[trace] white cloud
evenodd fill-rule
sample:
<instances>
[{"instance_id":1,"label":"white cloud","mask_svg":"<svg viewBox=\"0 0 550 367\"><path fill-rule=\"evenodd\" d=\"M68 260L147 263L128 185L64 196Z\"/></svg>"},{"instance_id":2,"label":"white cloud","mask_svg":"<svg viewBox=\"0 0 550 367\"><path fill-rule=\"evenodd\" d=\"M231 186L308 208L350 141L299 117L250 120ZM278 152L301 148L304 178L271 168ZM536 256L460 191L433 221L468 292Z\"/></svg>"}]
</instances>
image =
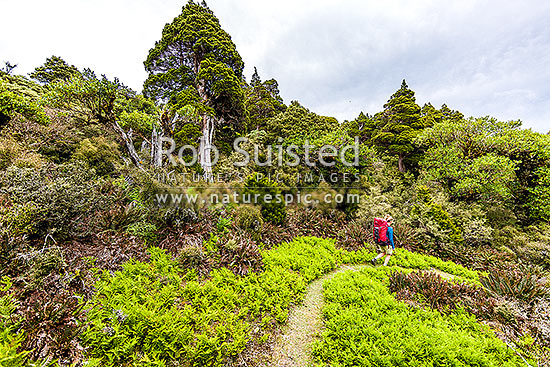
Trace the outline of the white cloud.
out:
<instances>
[{"instance_id":1,"label":"white cloud","mask_svg":"<svg viewBox=\"0 0 550 367\"><path fill-rule=\"evenodd\" d=\"M373 1L285 0L274 2L243 0L208 0L209 4L226 30L231 34L246 65L246 73L249 78L255 65L263 78L277 78L285 102L295 99L318 113L335 116L341 120L355 118L361 110L372 113L377 112L405 78L411 88L417 92L417 101L421 104L428 101L437 106L444 103L469 115L480 116L489 114L501 119L522 119L525 126L544 132L550 130L550 15L550 4L537 1L511 2L471 0L443 2L432 0L408 1ZM19 63L18 73L28 73L54 53L79 67L90 67L100 73L118 77L132 88L139 90L146 76L142 64L149 50L160 37L163 26L177 16L185 2L179 0L145 1L28 0L23 2L10 2L2 6L4 16L0 28L4 36L0 44L0 59Z\"/></svg>"}]
</instances>

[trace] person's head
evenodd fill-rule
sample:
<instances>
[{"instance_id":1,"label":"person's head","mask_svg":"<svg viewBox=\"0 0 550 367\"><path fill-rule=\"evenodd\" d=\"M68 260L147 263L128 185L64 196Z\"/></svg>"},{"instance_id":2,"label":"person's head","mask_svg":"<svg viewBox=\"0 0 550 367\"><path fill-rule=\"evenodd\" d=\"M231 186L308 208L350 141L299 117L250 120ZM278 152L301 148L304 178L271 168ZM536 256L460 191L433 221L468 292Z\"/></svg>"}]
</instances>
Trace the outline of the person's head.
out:
<instances>
[{"instance_id":1,"label":"person's head","mask_svg":"<svg viewBox=\"0 0 550 367\"><path fill-rule=\"evenodd\" d=\"M388 224L392 225L394 220L393 219L391 215L387 214L386 213L385 219L388 223Z\"/></svg>"}]
</instances>

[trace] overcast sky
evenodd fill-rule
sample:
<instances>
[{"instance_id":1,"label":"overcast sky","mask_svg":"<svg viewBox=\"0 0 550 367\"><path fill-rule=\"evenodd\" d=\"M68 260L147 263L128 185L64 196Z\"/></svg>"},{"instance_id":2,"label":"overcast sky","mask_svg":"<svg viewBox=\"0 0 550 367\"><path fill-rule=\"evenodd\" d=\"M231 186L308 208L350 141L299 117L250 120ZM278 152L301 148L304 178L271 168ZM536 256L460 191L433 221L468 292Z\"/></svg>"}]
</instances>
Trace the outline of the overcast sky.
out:
<instances>
[{"instance_id":1,"label":"overcast sky","mask_svg":"<svg viewBox=\"0 0 550 367\"><path fill-rule=\"evenodd\" d=\"M542 132L550 131L550 2L537 0L517 1L449 1L423 0L419 1L297 0L262 1L258 0L208 0L209 4L225 29L232 37L246 65L245 71L248 81L255 65L263 79L277 78L284 101L297 100L316 113L337 117L341 121L355 118L361 110L372 114L381 110L383 105L405 78L416 94L418 104L430 102L437 107L444 103L468 116L491 115L503 120L521 119L526 127ZM60 56L78 68L89 67L101 74L117 78L139 92L146 75L142 65L148 51L161 36L163 26L179 14L186 1L164 0L22 0L5 2L1 7L0 34L0 60L19 64L16 73L26 75L52 55Z\"/></svg>"}]
</instances>

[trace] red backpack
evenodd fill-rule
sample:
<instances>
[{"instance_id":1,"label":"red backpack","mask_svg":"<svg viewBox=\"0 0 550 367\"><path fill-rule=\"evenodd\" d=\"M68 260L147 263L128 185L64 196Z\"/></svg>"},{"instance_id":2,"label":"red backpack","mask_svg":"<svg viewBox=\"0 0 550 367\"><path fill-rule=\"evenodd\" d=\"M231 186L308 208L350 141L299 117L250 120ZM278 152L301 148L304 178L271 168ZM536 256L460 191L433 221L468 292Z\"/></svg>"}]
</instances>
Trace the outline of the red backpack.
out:
<instances>
[{"instance_id":1,"label":"red backpack","mask_svg":"<svg viewBox=\"0 0 550 367\"><path fill-rule=\"evenodd\" d=\"M387 244L388 240L387 232L388 228L388 223L386 220L379 218L374 217L373 234L373 238L375 242L379 245L382 245Z\"/></svg>"}]
</instances>

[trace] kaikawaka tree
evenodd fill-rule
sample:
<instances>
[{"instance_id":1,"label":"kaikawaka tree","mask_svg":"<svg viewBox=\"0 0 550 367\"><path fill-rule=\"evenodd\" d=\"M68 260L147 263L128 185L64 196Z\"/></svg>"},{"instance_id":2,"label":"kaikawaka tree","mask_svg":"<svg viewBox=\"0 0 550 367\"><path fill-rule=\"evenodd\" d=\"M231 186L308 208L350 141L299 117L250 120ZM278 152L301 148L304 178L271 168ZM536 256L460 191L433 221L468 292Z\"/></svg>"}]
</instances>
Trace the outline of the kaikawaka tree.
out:
<instances>
[{"instance_id":1,"label":"kaikawaka tree","mask_svg":"<svg viewBox=\"0 0 550 367\"><path fill-rule=\"evenodd\" d=\"M416 152L415 149L414 140L420 131L428 126L425 119L422 118L420 105L416 104L414 93L403 80L401 88L395 92L384 106L384 111L376 115L375 131L372 135L371 141L377 147L394 155L398 155L399 169L402 173L406 171L405 159L413 157Z\"/></svg>"},{"instance_id":2,"label":"kaikawaka tree","mask_svg":"<svg viewBox=\"0 0 550 367\"><path fill-rule=\"evenodd\" d=\"M242 127L245 113L243 84L244 85L243 73L244 64L229 34L222 29L217 18L204 2L200 4L190 1L184 6L181 14L163 28L162 37L149 52L144 64L149 75L144 84L144 95L166 103L171 111L185 110L188 120L194 120L200 125L201 135L198 155L200 163L206 175L211 175L212 169L210 154L214 138L221 140L230 140ZM160 124L156 137L171 136L178 132L172 130L174 124Z\"/></svg>"}]
</instances>

